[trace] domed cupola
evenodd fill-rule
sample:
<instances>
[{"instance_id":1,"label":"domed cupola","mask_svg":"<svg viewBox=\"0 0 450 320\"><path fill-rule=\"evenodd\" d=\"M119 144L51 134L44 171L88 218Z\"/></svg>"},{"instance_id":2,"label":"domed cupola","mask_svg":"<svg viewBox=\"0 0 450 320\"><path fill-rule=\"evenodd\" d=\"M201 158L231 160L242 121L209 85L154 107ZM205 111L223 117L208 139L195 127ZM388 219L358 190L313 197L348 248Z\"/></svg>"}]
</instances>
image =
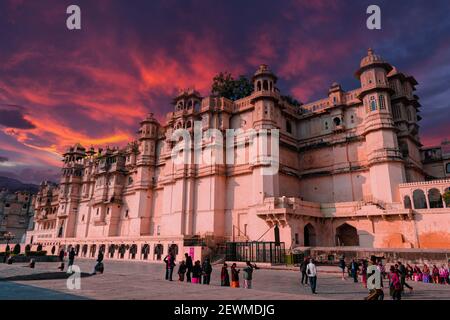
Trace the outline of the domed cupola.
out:
<instances>
[{"instance_id":1,"label":"domed cupola","mask_svg":"<svg viewBox=\"0 0 450 320\"><path fill-rule=\"evenodd\" d=\"M277 80L277 78L274 73L270 70L268 66L264 64L262 64L255 73L252 79L254 84L254 90L255 92L262 91L275 91L275 84Z\"/></svg>"},{"instance_id":2,"label":"domed cupola","mask_svg":"<svg viewBox=\"0 0 450 320\"><path fill-rule=\"evenodd\" d=\"M361 60L360 64L360 68L356 71L356 75L359 79L362 73L366 70L372 68L379 67L383 68L388 72L392 70L392 66L387 62L379 55L374 53L373 49L369 48L368 50L368 54Z\"/></svg>"}]
</instances>

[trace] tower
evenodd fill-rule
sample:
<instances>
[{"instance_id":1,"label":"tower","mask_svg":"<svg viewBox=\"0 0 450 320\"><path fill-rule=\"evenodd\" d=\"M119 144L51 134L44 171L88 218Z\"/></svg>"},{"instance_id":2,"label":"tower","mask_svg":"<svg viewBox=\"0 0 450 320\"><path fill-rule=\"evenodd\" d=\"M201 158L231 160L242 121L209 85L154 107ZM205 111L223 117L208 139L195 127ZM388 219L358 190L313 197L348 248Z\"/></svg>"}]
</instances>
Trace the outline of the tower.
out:
<instances>
[{"instance_id":1,"label":"tower","mask_svg":"<svg viewBox=\"0 0 450 320\"><path fill-rule=\"evenodd\" d=\"M266 129L275 128L277 125L277 121L279 117L279 111L276 106L278 102L279 96L275 86L277 78L268 67L269 66L263 64L259 66L252 79L253 80L254 90L251 100L254 106L255 113L253 123L253 129Z\"/></svg>"},{"instance_id":2,"label":"tower","mask_svg":"<svg viewBox=\"0 0 450 320\"><path fill-rule=\"evenodd\" d=\"M404 164L399 150L396 129L392 118L391 107L391 96L392 90L389 85L387 77L388 72L392 70L392 66L388 63L380 56L375 54L372 49L368 49L368 55L361 60L360 67L356 73L357 78L361 81L361 90L359 94L359 99L363 102L364 112L364 129L363 134L365 137L368 162L370 172L371 188L371 194L374 200L389 202L394 202L399 201L398 189L397 188L398 184L405 182L405 175Z\"/></svg>"}]
</instances>

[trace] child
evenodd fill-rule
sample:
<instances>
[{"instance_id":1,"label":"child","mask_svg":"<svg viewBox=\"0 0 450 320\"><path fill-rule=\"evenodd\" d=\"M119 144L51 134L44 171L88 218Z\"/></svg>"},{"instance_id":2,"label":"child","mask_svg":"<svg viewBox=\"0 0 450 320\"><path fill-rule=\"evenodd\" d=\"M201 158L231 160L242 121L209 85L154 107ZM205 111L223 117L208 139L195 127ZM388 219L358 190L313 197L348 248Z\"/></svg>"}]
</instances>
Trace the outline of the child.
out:
<instances>
[{"instance_id":1,"label":"child","mask_svg":"<svg viewBox=\"0 0 450 320\"><path fill-rule=\"evenodd\" d=\"M179 279L179 281L183 282L184 280L185 274L187 270L187 267L185 261L183 260L180 264L178 271Z\"/></svg>"}]
</instances>

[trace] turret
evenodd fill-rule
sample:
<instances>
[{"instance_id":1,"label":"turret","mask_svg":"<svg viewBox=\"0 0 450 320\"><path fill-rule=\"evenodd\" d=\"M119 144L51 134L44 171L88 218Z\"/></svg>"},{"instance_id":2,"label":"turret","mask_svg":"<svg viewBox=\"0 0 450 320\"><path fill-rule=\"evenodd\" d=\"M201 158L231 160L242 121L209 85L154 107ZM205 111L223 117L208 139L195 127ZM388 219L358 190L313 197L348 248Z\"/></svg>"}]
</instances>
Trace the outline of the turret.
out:
<instances>
[{"instance_id":1,"label":"turret","mask_svg":"<svg viewBox=\"0 0 450 320\"><path fill-rule=\"evenodd\" d=\"M253 77L254 92L252 93L251 100L255 108L255 115L253 123L253 127L256 129L261 128L272 128L276 127L279 116L279 110L276 110L279 98L278 92L275 86L277 78L268 67L269 66L263 64L259 66Z\"/></svg>"}]
</instances>

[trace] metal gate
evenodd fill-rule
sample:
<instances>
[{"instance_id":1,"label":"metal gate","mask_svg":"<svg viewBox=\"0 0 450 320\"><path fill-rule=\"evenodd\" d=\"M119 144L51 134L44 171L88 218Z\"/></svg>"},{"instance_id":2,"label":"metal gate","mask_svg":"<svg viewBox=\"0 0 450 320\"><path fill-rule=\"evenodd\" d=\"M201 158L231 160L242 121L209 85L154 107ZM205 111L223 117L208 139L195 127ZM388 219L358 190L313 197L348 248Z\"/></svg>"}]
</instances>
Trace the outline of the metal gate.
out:
<instances>
[{"instance_id":1,"label":"metal gate","mask_svg":"<svg viewBox=\"0 0 450 320\"><path fill-rule=\"evenodd\" d=\"M274 242L226 242L226 261L240 261L263 262L275 264L280 263L282 264L285 263L285 246L284 242L277 244Z\"/></svg>"}]
</instances>

